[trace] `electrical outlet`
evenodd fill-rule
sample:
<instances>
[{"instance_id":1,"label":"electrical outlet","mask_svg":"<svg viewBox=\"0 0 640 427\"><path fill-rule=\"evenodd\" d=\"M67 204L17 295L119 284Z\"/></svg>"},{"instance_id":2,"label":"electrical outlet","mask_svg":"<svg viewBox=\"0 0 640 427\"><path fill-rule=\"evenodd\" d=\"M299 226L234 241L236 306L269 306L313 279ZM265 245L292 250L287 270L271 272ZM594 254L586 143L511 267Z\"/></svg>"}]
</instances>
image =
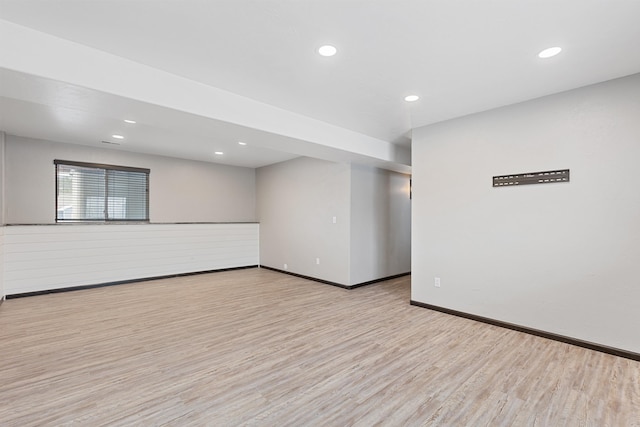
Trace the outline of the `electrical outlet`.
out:
<instances>
[{"instance_id":1,"label":"electrical outlet","mask_svg":"<svg viewBox=\"0 0 640 427\"><path fill-rule=\"evenodd\" d=\"M284 270L287 270L288 268L288 266L285 262L284 266Z\"/></svg>"},{"instance_id":2,"label":"electrical outlet","mask_svg":"<svg viewBox=\"0 0 640 427\"><path fill-rule=\"evenodd\" d=\"M441 288L441 281L439 277L435 277L434 280L434 286L439 288L440 286Z\"/></svg>"},{"instance_id":3,"label":"electrical outlet","mask_svg":"<svg viewBox=\"0 0 640 427\"><path fill-rule=\"evenodd\" d=\"M316 264L319 265L320 263L320 258L316 258Z\"/></svg>"},{"instance_id":4,"label":"electrical outlet","mask_svg":"<svg viewBox=\"0 0 640 427\"><path fill-rule=\"evenodd\" d=\"M337 222L337 217L335 216L333 216L332 219L333 224L336 224Z\"/></svg>"}]
</instances>

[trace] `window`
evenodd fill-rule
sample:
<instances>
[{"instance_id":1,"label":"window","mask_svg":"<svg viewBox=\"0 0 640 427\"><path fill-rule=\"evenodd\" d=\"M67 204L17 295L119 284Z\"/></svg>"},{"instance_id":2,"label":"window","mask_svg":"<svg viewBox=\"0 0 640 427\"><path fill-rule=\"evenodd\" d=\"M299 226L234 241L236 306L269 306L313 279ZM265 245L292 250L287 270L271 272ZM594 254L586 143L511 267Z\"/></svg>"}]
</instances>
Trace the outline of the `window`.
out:
<instances>
[{"instance_id":1,"label":"window","mask_svg":"<svg viewBox=\"0 0 640 427\"><path fill-rule=\"evenodd\" d=\"M75 222L98 221L102 222L121 221L148 221L148 195L149 169L145 169L58 160L54 160L56 171L56 222Z\"/></svg>"}]
</instances>

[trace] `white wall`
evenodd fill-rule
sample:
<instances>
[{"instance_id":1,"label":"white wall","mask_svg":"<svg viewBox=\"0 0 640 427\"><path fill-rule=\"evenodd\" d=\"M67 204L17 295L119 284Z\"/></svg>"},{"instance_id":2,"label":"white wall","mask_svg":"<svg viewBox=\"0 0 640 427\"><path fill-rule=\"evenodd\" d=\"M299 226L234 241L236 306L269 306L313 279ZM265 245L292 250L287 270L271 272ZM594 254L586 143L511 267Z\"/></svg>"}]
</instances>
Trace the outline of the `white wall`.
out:
<instances>
[{"instance_id":1,"label":"white wall","mask_svg":"<svg viewBox=\"0 0 640 427\"><path fill-rule=\"evenodd\" d=\"M0 130L0 226L5 225L5 205L4 201L5 197L5 147L6 134Z\"/></svg>"},{"instance_id":2,"label":"white wall","mask_svg":"<svg viewBox=\"0 0 640 427\"><path fill-rule=\"evenodd\" d=\"M257 169L257 207L260 224L260 263L266 266L281 269L287 264L287 271L341 284L349 284L349 191L350 171L349 165L308 158L300 158ZM336 216L336 224L332 223ZM316 263L318 257L321 264Z\"/></svg>"},{"instance_id":3,"label":"white wall","mask_svg":"<svg viewBox=\"0 0 640 427\"><path fill-rule=\"evenodd\" d=\"M55 224L55 176L54 159L130 166L150 169L150 222L251 222L256 220L255 207L255 169L171 158L97 147L91 147L25 138L7 135L6 140L5 199L7 224Z\"/></svg>"},{"instance_id":4,"label":"white wall","mask_svg":"<svg viewBox=\"0 0 640 427\"><path fill-rule=\"evenodd\" d=\"M412 300L423 302L635 352L640 352L640 262L640 175L637 168L640 155L640 73L632 76L418 129L413 132L413 197ZM571 168L571 183L565 183L492 189L491 178L495 175L540 171ZM434 288L434 277L441 277L442 288Z\"/></svg>"},{"instance_id":5,"label":"white wall","mask_svg":"<svg viewBox=\"0 0 640 427\"><path fill-rule=\"evenodd\" d=\"M351 165L351 177L350 284L356 284L404 273L411 272L411 201L409 197L409 183L410 179L408 175L366 166Z\"/></svg>"},{"instance_id":6,"label":"white wall","mask_svg":"<svg viewBox=\"0 0 640 427\"><path fill-rule=\"evenodd\" d=\"M259 225L255 224L163 224L10 226L4 228L5 288L7 295L168 275L256 265L259 265Z\"/></svg>"},{"instance_id":7,"label":"white wall","mask_svg":"<svg viewBox=\"0 0 640 427\"><path fill-rule=\"evenodd\" d=\"M4 287L4 231L4 185L5 163L5 133L0 130L0 301L4 298L5 294Z\"/></svg>"},{"instance_id":8,"label":"white wall","mask_svg":"<svg viewBox=\"0 0 640 427\"><path fill-rule=\"evenodd\" d=\"M288 271L344 285L352 285L410 272L410 220L409 179L407 175L366 166L331 162L308 158L300 158L257 169L258 216L260 223L260 259L262 265L282 269L286 263Z\"/></svg>"}]
</instances>

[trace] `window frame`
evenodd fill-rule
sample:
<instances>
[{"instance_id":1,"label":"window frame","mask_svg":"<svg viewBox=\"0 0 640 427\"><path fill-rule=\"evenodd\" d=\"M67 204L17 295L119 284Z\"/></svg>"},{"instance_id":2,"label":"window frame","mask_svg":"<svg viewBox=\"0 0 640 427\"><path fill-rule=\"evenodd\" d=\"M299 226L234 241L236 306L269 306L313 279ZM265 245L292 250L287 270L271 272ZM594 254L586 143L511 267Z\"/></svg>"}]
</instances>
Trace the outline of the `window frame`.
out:
<instances>
[{"instance_id":1,"label":"window frame","mask_svg":"<svg viewBox=\"0 0 640 427\"><path fill-rule=\"evenodd\" d=\"M54 159L55 189L55 222L60 224L67 223L117 223L121 224L126 223L149 223L149 191L150 169L125 166L96 163L72 161ZM59 187L58 165L71 166L96 169L107 171L111 170L116 171L142 173L146 174L145 191L145 219L112 219L107 217L100 219L58 219ZM106 189L108 188L108 178L105 181L105 200L108 204L109 193Z\"/></svg>"}]
</instances>

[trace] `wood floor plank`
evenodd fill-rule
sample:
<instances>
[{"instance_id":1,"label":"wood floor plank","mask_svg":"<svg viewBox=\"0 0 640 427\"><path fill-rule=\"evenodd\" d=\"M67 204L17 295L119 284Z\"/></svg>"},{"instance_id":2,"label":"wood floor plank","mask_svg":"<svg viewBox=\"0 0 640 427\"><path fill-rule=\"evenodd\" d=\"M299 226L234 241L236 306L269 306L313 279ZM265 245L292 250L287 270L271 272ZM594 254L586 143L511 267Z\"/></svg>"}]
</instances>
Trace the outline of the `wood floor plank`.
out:
<instances>
[{"instance_id":1,"label":"wood floor plank","mask_svg":"<svg viewBox=\"0 0 640 427\"><path fill-rule=\"evenodd\" d=\"M557 426L640 426L640 363L629 360L409 305L410 277L404 277L349 291L267 270L255 268L9 300L0 307L0 425L8 427L78 425L103 426L238 426Z\"/></svg>"}]
</instances>

